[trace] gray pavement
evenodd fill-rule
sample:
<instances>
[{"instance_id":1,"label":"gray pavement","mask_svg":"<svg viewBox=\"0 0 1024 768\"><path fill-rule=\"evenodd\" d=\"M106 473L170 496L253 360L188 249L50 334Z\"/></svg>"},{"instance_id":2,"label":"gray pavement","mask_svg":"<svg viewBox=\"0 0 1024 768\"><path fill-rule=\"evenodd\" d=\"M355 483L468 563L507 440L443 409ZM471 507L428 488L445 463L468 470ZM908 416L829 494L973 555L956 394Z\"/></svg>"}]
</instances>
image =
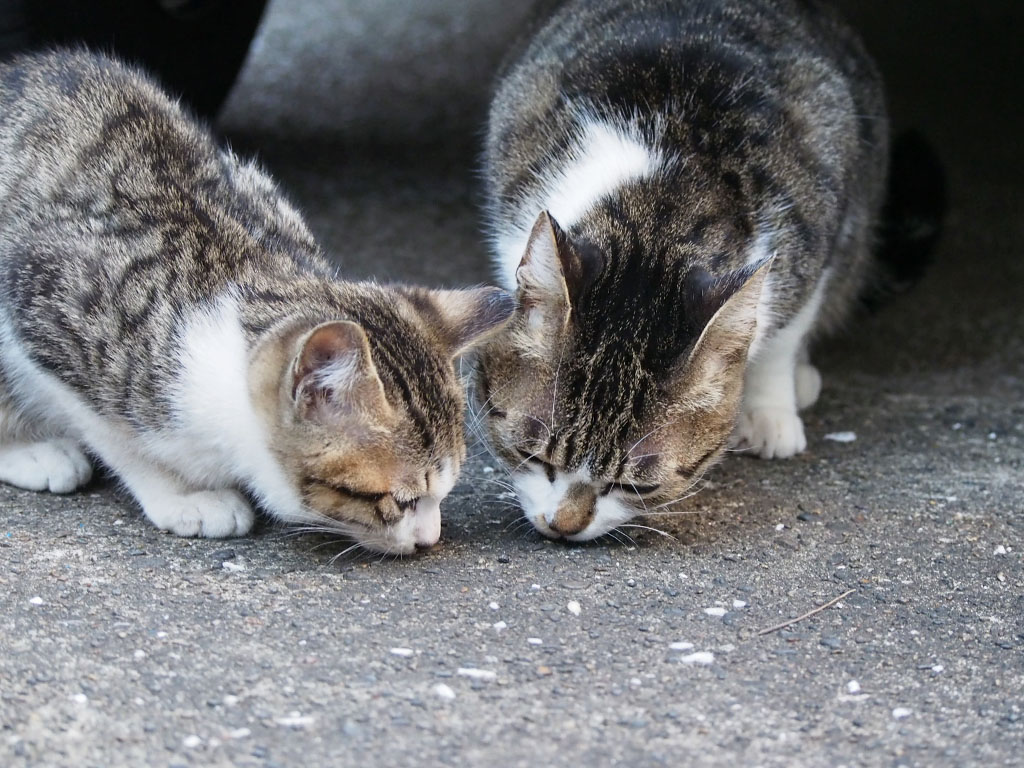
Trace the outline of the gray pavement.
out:
<instances>
[{"instance_id":1,"label":"gray pavement","mask_svg":"<svg viewBox=\"0 0 1024 768\"><path fill-rule=\"evenodd\" d=\"M627 528L630 539L570 547L548 542L523 529L480 448L446 507L441 546L423 556L404 560L340 557L344 544L263 525L252 537L227 541L183 540L160 534L107 482L66 498L0 488L0 766L172 765L819 766L1024 765L1024 211L1020 72L1012 71L1023 13L1012 3L931 3L927 18L903 3L857 2L856 17L887 73L897 123L925 127L947 161L951 188L949 227L934 268L919 286L822 346L823 398L807 416L808 452L785 463L730 457L676 516L647 521L668 535ZM350 274L455 285L488 279L476 208L473 131L481 118L490 71L525 9L488 0L324 3L275 3L221 125L238 147L258 151ZM851 591L840 603L779 631L759 633ZM850 443L826 438L853 432Z\"/></svg>"}]
</instances>

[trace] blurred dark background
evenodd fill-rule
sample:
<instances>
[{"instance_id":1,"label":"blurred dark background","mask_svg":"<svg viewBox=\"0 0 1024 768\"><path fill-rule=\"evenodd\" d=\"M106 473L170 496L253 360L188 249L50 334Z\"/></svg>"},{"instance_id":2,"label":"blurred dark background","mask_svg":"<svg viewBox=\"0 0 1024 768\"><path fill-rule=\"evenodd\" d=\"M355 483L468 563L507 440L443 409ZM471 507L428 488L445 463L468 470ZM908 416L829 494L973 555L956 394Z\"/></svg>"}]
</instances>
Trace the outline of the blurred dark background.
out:
<instances>
[{"instance_id":1,"label":"blurred dark background","mask_svg":"<svg viewBox=\"0 0 1024 768\"><path fill-rule=\"evenodd\" d=\"M486 247L479 226L477 163L480 136L496 66L530 14L533 2L503 3L492 0L186 0L21 0L0 4L0 43L7 51L54 42L82 41L146 63L243 151L259 154L304 210L329 251L352 277L413 280L433 284L479 282L490 279ZM938 150L947 180L949 209L935 262L910 294L890 300L879 312L857 318L841 342L824 345L831 363L856 375L866 371L911 379L891 382L897 387L1007 388L1018 393L1024 364L1024 257L1024 200L1020 180L1024 171L1024 89L1020 42L1024 33L1024 4L1014 0L901 2L841 0L840 4L885 72L894 131L918 128Z\"/></svg>"}]
</instances>

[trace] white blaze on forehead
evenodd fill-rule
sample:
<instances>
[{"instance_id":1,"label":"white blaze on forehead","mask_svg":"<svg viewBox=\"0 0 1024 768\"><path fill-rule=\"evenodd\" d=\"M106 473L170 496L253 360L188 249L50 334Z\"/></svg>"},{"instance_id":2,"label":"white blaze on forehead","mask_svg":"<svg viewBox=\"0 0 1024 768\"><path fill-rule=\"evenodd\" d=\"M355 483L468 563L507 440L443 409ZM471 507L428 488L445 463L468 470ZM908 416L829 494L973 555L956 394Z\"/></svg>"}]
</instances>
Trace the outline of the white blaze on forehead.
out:
<instances>
[{"instance_id":1,"label":"white blaze on forehead","mask_svg":"<svg viewBox=\"0 0 1024 768\"><path fill-rule=\"evenodd\" d=\"M636 128L628 125L615 125L593 117L581 118L576 144L566 155L563 163L548 171L539 191L518 202L511 220L499 223L495 241L499 279L510 290L516 287L515 272L524 255L532 228L540 213L546 210L562 228L570 228L600 201L627 183L652 176L665 166L666 159L662 151L652 147Z\"/></svg>"}]
</instances>

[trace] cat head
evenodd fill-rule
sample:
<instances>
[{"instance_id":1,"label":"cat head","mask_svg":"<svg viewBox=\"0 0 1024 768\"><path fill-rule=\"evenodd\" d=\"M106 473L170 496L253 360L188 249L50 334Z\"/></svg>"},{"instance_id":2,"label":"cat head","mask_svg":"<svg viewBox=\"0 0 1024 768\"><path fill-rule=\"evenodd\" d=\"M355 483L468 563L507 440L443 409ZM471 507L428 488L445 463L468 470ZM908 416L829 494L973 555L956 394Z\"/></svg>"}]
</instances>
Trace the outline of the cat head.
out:
<instances>
[{"instance_id":1,"label":"cat head","mask_svg":"<svg viewBox=\"0 0 1024 768\"><path fill-rule=\"evenodd\" d=\"M685 496L726 447L738 409L747 354L755 333L758 304L769 264L763 262L716 278L702 269L684 268L682 259L622 258L622 242L590 242L572 238L544 213L534 227L517 274L519 307L505 331L486 344L478 356L474 394L490 443L509 470L526 517L544 535L580 541L603 535L636 515L662 508Z\"/></svg>"},{"instance_id":2,"label":"cat head","mask_svg":"<svg viewBox=\"0 0 1024 768\"><path fill-rule=\"evenodd\" d=\"M302 499L304 511L294 520L314 528L345 533L366 549L389 554L405 554L434 545L440 536L440 505L455 484L464 455L462 387L453 367L454 358L502 326L513 312L513 297L497 289L439 291L415 288L386 288L366 285L346 301L350 318L292 329L284 336L277 390L278 434L274 444Z\"/></svg>"}]
</instances>

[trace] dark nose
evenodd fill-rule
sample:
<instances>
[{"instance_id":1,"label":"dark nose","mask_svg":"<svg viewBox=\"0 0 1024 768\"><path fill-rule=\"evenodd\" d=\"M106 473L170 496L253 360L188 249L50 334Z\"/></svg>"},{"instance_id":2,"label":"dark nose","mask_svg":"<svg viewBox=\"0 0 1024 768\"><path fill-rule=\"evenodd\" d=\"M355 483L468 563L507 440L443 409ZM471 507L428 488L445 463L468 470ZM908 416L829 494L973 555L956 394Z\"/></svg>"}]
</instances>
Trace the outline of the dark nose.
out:
<instances>
[{"instance_id":1,"label":"dark nose","mask_svg":"<svg viewBox=\"0 0 1024 768\"><path fill-rule=\"evenodd\" d=\"M571 536L584 530L592 520L595 512L596 494L594 490L589 484L577 483L570 487L556 512L554 519L550 524L550 528L557 533L564 536Z\"/></svg>"}]
</instances>

